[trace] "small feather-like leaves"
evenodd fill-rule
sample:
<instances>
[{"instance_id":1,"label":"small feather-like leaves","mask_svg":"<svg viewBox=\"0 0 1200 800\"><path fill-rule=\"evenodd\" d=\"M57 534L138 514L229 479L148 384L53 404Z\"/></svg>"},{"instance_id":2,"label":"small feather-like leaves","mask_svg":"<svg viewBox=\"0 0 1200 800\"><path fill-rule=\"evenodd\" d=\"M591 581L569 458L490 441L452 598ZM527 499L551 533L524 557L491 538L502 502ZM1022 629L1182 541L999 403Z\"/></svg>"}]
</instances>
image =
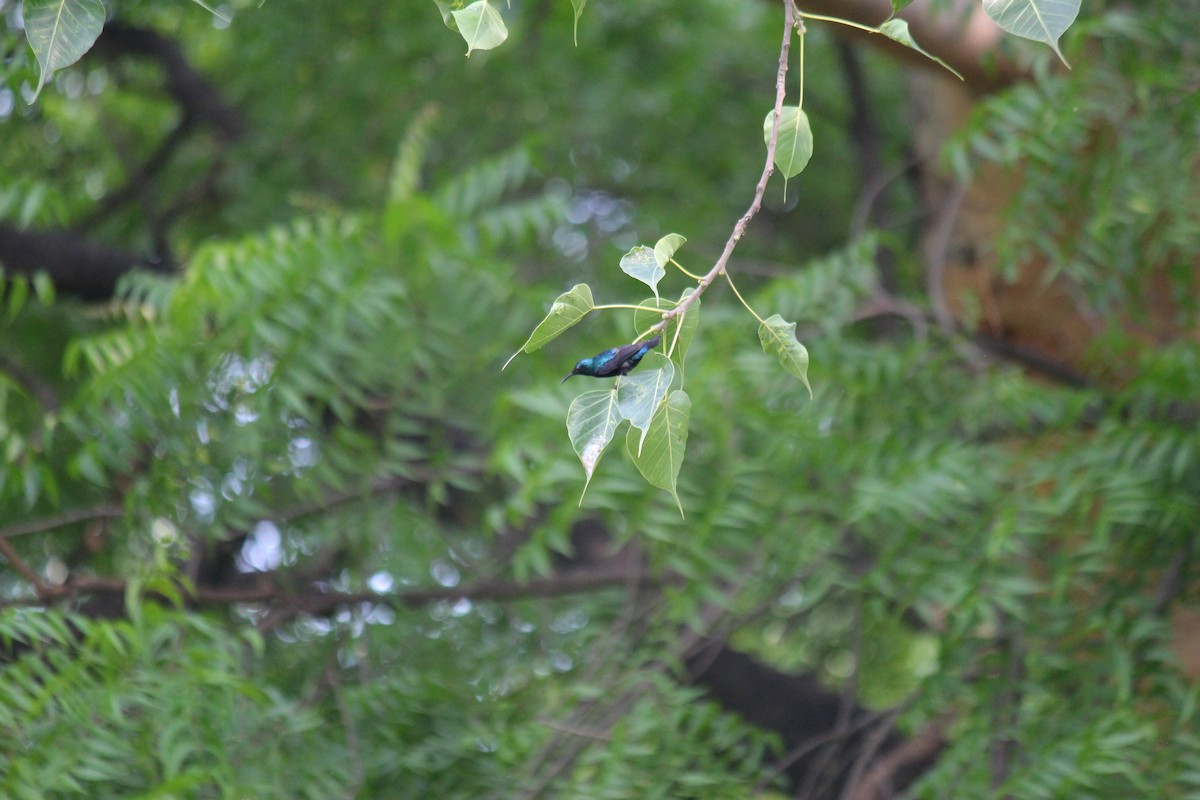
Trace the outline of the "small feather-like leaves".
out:
<instances>
[{"instance_id":1,"label":"small feather-like leaves","mask_svg":"<svg viewBox=\"0 0 1200 800\"><path fill-rule=\"evenodd\" d=\"M659 353L649 353L644 360L648 364L653 364L655 368L639 370L621 378L617 389L619 410L622 417L628 420L634 428L641 431L641 436L638 446L639 452L643 445L654 414L670 387L676 371L671 360Z\"/></svg>"},{"instance_id":2,"label":"small feather-like leaves","mask_svg":"<svg viewBox=\"0 0 1200 800\"><path fill-rule=\"evenodd\" d=\"M536 351L568 329L576 324L595 307L592 293L588 284L578 284L556 298L549 312L518 351L511 356L502 368L506 368L513 359L522 352L531 353Z\"/></svg>"},{"instance_id":3,"label":"small feather-like leaves","mask_svg":"<svg viewBox=\"0 0 1200 800\"><path fill-rule=\"evenodd\" d=\"M632 277L648 285L658 298L657 284L665 274L665 269L656 256L656 251L644 245L636 245L621 258L620 265L621 270Z\"/></svg>"},{"instance_id":4,"label":"small feather-like leaves","mask_svg":"<svg viewBox=\"0 0 1200 800\"><path fill-rule=\"evenodd\" d=\"M911 34L907 21L900 19L891 19L881 25L878 30L882 34L893 40L918 52L942 66L961 80L963 80L963 76L957 71L940 58L931 54L918 45Z\"/></svg>"},{"instance_id":5,"label":"small feather-like leaves","mask_svg":"<svg viewBox=\"0 0 1200 800\"><path fill-rule=\"evenodd\" d=\"M102 0L26 0L22 8L27 39L40 65L39 81L34 95L34 99L54 72L72 64L90 49L101 32L106 18L106 12Z\"/></svg>"},{"instance_id":6,"label":"small feather-like leaves","mask_svg":"<svg viewBox=\"0 0 1200 800\"><path fill-rule=\"evenodd\" d=\"M765 353L776 355L783 367L802 381L812 397L812 391L807 376L809 358L806 348L798 342L795 336L796 322L786 323L779 314L775 314L762 322L759 329L759 338Z\"/></svg>"},{"instance_id":7,"label":"small feather-like leaves","mask_svg":"<svg viewBox=\"0 0 1200 800\"><path fill-rule=\"evenodd\" d=\"M450 12L460 33L468 45L467 57L475 50L488 50L497 47L507 39L508 31L499 12L489 4L488 0L477 0L464 8Z\"/></svg>"},{"instance_id":8,"label":"small feather-like leaves","mask_svg":"<svg viewBox=\"0 0 1200 800\"><path fill-rule=\"evenodd\" d=\"M1065 64L1070 67L1059 47L1059 39L1075 20L1080 8L1080 0L982 0L985 13L1004 30L1017 36L1048 44Z\"/></svg>"},{"instance_id":9,"label":"small feather-like leaves","mask_svg":"<svg viewBox=\"0 0 1200 800\"><path fill-rule=\"evenodd\" d=\"M682 516L683 510L677 491L677 479L685 455L691 408L690 398L682 389L671 392L666 401L659 405L644 436L640 438L634 427L629 429L626 441L629 456L639 471L648 482L669 492L675 500Z\"/></svg>"},{"instance_id":10,"label":"small feather-like leaves","mask_svg":"<svg viewBox=\"0 0 1200 800\"><path fill-rule=\"evenodd\" d=\"M800 173L806 166L813 153L813 137L806 113L800 107L786 106L781 109L774 162L784 177L789 179ZM764 123L764 140L769 146L774 122L774 111L767 113Z\"/></svg>"},{"instance_id":11,"label":"small feather-like leaves","mask_svg":"<svg viewBox=\"0 0 1200 800\"><path fill-rule=\"evenodd\" d=\"M608 390L587 391L576 397L568 410L567 423L569 438L583 465L586 477L584 493L603 451L611 441L621 418L617 399L618 393L615 387Z\"/></svg>"}]
</instances>

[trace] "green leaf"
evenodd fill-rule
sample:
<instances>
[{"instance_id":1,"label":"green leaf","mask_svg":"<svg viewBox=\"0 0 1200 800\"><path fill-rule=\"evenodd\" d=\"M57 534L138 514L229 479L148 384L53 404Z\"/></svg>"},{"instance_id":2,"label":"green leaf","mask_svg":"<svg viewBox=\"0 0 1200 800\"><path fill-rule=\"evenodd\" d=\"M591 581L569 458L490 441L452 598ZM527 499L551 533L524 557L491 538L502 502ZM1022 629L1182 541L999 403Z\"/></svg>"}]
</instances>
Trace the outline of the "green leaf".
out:
<instances>
[{"instance_id":1,"label":"green leaf","mask_svg":"<svg viewBox=\"0 0 1200 800\"><path fill-rule=\"evenodd\" d=\"M653 415L670 388L675 372L674 366L670 359L660 353L649 353L645 360L656 364L656 368L639 370L621 378L617 387L617 399L619 412L624 419L629 420L633 427L642 431L639 449L643 446Z\"/></svg>"},{"instance_id":2,"label":"green leaf","mask_svg":"<svg viewBox=\"0 0 1200 800\"><path fill-rule=\"evenodd\" d=\"M694 336L697 326L701 301L697 299L683 316L673 318L664 329L662 351L674 360L682 373L687 350ZM651 298L638 303L642 308L634 312L635 332L639 335L653 325L661 321L661 313L674 307L679 304L672 300ZM688 287L681 295L680 303L696 290Z\"/></svg>"},{"instance_id":3,"label":"green leaf","mask_svg":"<svg viewBox=\"0 0 1200 800\"><path fill-rule=\"evenodd\" d=\"M578 23L588 0L571 0L574 10L574 22L573 35L574 45L578 48L578 39L577 37Z\"/></svg>"},{"instance_id":4,"label":"green leaf","mask_svg":"<svg viewBox=\"0 0 1200 800\"><path fill-rule=\"evenodd\" d=\"M439 11L447 28L456 32L459 30L453 14L455 4L447 0L433 0Z\"/></svg>"},{"instance_id":5,"label":"green leaf","mask_svg":"<svg viewBox=\"0 0 1200 800\"><path fill-rule=\"evenodd\" d=\"M6 322L12 322L19 315L29 295L30 285L28 280L22 276L16 276L8 283L8 297L5 302Z\"/></svg>"},{"instance_id":6,"label":"green leaf","mask_svg":"<svg viewBox=\"0 0 1200 800\"><path fill-rule=\"evenodd\" d=\"M593 309L595 305L590 288L587 284L577 284L572 289L556 298L549 312L518 351L511 356L502 368L506 368L513 359L522 352L531 353L536 351L568 329L576 324Z\"/></svg>"},{"instance_id":7,"label":"green leaf","mask_svg":"<svg viewBox=\"0 0 1200 800\"><path fill-rule=\"evenodd\" d=\"M643 245L636 245L620 259L620 268L625 273L649 286L655 294L655 300L659 297L657 287L658 282L665 276L664 264L657 259L656 251Z\"/></svg>"},{"instance_id":8,"label":"green leaf","mask_svg":"<svg viewBox=\"0 0 1200 800\"><path fill-rule=\"evenodd\" d=\"M673 233L664 236L654 245L654 255L656 260L659 265L665 268L666 264L670 261L674 254L687 240L681 235Z\"/></svg>"},{"instance_id":9,"label":"green leaf","mask_svg":"<svg viewBox=\"0 0 1200 800\"><path fill-rule=\"evenodd\" d=\"M892 9L894 14L898 13L912 3L914 0L891 0Z\"/></svg>"},{"instance_id":10,"label":"green leaf","mask_svg":"<svg viewBox=\"0 0 1200 800\"><path fill-rule=\"evenodd\" d=\"M784 368L802 381L812 397L812 391L807 378L809 358L806 348L798 342L795 336L796 323L787 323L776 313L761 323L759 330L759 338L765 353L776 355Z\"/></svg>"},{"instance_id":11,"label":"green leaf","mask_svg":"<svg viewBox=\"0 0 1200 800\"><path fill-rule=\"evenodd\" d=\"M891 19L881 25L878 30L883 35L918 52L942 66L961 80L963 80L963 76L958 71L951 67L944 61L925 50L916 43L909 30L907 21L899 19Z\"/></svg>"},{"instance_id":12,"label":"green leaf","mask_svg":"<svg viewBox=\"0 0 1200 800\"><path fill-rule=\"evenodd\" d=\"M106 18L105 8L101 0L25 0L23 11L27 39L41 67L34 100L55 71L71 65L90 49L101 32Z\"/></svg>"},{"instance_id":13,"label":"green leaf","mask_svg":"<svg viewBox=\"0 0 1200 800\"><path fill-rule=\"evenodd\" d=\"M1070 67L1059 48L1059 39L1075 20L1080 9L1080 0L983 0L983 7L987 15L1003 29L1014 35L1048 44L1065 64Z\"/></svg>"},{"instance_id":14,"label":"green leaf","mask_svg":"<svg viewBox=\"0 0 1200 800\"><path fill-rule=\"evenodd\" d=\"M508 31L498 11L489 4L487 0L477 0L464 8L451 12L460 33L468 45L467 57L475 50L488 50L497 47L507 39Z\"/></svg>"},{"instance_id":15,"label":"green leaf","mask_svg":"<svg viewBox=\"0 0 1200 800\"><path fill-rule=\"evenodd\" d=\"M781 109L774 161L776 166L787 180L803 171L813 154L813 139L806 113L798 107L787 106ZM767 113L764 123L764 140L769 146L774 120L774 111Z\"/></svg>"},{"instance_id":16,"label":"green leaf","mask_svg":"<svg viewBox=\"0 0 1200 800\"><path fill-rule=\"evenodd\" d=\"M567 427L570 440L584 467L586 478L584 489L585 493L596 466L604 450L611 441L621 418L617 400L618 392L615 386L609 390L588 391L576 397L569 408L567 416Z\"/></svg>"},{"instance_id":17,"label":"green leaf","mask_svg":"<svg viewBox=\"0 0 1200 800\"><path fill-rule=\"evenodd\" d=\"M668 397L666 402L659 405L644 436L640 438L633 427L628 432L626 442L629 456L639 471L649 483L670 493L675 500L682 516L683 510L677 492L677 479L685 455L691 408L690 397L682 390L674 390Z\"/></svg>"}]
</instances>

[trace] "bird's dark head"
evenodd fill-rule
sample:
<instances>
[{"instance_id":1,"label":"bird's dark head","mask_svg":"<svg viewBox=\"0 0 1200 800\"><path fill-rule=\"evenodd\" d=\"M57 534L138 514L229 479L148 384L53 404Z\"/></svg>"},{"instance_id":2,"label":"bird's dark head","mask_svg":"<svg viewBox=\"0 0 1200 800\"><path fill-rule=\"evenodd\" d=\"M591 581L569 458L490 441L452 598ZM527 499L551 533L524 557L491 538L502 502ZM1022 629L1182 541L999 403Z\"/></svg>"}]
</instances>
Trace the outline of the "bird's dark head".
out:
<instances>
[{"instance_id":1,"label":"bird's dark head","mask_svg":"<svg viewBox=\"0 0 1200 800\"><path fill-rule=\"evenodd\" d=\"M560 383L564 383L569 378L579 374L588 375L593 374L593 358L586 358L577 362L573 369Z\"/></svg>"}]
</instances>

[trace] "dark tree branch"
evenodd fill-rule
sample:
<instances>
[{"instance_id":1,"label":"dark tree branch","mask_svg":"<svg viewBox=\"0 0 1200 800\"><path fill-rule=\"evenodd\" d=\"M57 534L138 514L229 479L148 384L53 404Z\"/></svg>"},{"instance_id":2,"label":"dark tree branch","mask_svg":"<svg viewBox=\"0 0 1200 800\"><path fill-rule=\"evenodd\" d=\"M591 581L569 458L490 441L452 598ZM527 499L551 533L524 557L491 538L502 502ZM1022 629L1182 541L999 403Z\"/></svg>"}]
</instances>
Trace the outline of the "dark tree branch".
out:
<instances>
[{"instance_id":1,"label":"dark tree branch","mask_svg":"<svg viewBox=\"0 0 1200 800\"><path fill-rule=\"evenodd\" d=\"M65 230L22 230L5 223L0 223L0 262L8 272L29 275L45 270L60 293L73 295L86 300L103 300L111 297L121 276L138 267L155 268L159 265L148 258L131 252L108 246Z\"/></svg>"},{"instance_id":2,"label":"dark tree branch","mask_svg":"<svg viewBox=\"0 0 1200 800\"><path fill-rule=\"evenodd\" d=\"M165 88L182 110L181 126L203 125L210 128L227 141L235 140L245 131L244 119L221 95L218 89L193 68L176 41L153 30L114 21L107 24L93 51L99 56L111 60L129 55L144 57L156 62L165 73Z\"/></svg>"}]
</instances>

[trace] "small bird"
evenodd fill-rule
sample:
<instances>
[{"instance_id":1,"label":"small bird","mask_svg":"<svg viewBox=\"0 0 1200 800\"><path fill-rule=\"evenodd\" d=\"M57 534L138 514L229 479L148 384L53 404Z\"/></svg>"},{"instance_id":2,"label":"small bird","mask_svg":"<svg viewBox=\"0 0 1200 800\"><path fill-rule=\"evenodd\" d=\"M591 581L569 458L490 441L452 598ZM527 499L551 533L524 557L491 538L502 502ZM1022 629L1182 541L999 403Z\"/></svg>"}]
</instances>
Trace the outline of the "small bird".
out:
<instances>
[{"instance_id":1,"label":"small bird","mask_svg":"<svg viewBox=\"0 0 1200 800\"><path fill-rule=\"evenodd\" d=\"M605 378L620 375L626 375L636 367L647 353L659 344L662 336L655 336L647 341L634 343L606 350L592 357L578 361L571 372L563 379L561 384L574 375L585 375L600 378Z\"/></svg>"}]
</instances>

